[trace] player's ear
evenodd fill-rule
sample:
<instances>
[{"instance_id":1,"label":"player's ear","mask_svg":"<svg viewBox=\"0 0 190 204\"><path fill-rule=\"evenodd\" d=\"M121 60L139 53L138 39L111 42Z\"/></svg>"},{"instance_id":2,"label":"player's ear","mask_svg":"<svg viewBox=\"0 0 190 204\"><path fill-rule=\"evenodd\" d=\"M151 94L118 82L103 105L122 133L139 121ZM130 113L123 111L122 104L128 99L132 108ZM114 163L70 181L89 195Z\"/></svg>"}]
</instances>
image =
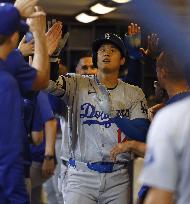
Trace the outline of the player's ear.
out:
<instances>
[{"instance_id":1,"label":"player's ear","mask_svg":"<svg viewBox=\"0 0 190 204\"><path fill-rule=\"evenodd\" d=\"M123 64L124 66L125 60L125 58L123 57L121 57L120 62L121 67Z\"/></svg>"},{"instance_id":2,"label":"player's ear","mask_svg":"<svg viewBox=\"0 0 190 204\"><path fill-rule=\"evenodd\" d=\"M10 41L14 46L14 48L17 44L19 39L19 33L18 32L14 32L10 37Z\"/></svg>"},{"instance_id":3,"label":"player's ear","mask_svg":"<svg viewBox=\"0 0 190 204\"><path fill-rule=\"evenodd\" d=\"M167 71L163 68L160 69L160 74L161 78L165 79L167 76Z\"/></svg>"}]
</instances>

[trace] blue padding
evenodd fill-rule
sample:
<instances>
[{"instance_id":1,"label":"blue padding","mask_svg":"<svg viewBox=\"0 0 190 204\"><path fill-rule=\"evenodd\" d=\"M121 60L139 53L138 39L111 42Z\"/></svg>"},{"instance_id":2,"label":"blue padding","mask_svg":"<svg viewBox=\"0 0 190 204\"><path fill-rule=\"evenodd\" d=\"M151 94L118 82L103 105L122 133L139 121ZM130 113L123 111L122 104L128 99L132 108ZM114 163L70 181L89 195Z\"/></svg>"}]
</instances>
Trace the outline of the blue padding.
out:
<instances>
[{"instance_id":1,"label":"blue padding","mask_svg":"<svg viewBox=\"0 0 190 204\"><path fill-rule=\"evenodd\" d=\"M130 120L127 118L126 118L117 117L113 118L113 121L118 127L126 136L129 139L136 140L141 142L145 142L146 141L146 137L147 133L150 123L150 121L146 119L138 119Z\"/></svg>"}]
</instances>

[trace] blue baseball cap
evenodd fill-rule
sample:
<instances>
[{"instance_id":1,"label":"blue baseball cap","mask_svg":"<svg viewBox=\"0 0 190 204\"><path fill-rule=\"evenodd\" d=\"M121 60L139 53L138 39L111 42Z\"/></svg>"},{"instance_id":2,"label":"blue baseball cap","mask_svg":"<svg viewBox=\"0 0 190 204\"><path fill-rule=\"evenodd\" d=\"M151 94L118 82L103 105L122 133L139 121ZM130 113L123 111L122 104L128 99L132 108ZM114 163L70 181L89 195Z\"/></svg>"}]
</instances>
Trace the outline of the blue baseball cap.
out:
<instances>
[{"instance_id":1,"label":"blue baseball cap","mask_svg":"<svg viewBox=\"0 0 190 204\"><path fill-rule=\"evenodd\" d=\"M29 29L29 27L26 23L25 21L21 20L21 17L19 12L15 6L14 8L14 5L10 3L0 3L0 35L7 36L11 35L12 34L17 31L20 32L26 33Z\"/></svg>"},{"instance_id":2,"label":"blue baseball cap","mask_svg":"<svg viewBox=\"0 0 190 204\"><path fill-rule=\"evenodd\" d=\"M92 49L93 54L92 58L93 60L93 64L96 68L97 66L97 52L99 48L100 48L102 44L107 43L111 43L115 45L120 51L122 56L125 57L126 57L126 48L122 39L118 35L111 33L106 33L102 35L97 39L93 42Z\"/></svg>"}]
</instances>

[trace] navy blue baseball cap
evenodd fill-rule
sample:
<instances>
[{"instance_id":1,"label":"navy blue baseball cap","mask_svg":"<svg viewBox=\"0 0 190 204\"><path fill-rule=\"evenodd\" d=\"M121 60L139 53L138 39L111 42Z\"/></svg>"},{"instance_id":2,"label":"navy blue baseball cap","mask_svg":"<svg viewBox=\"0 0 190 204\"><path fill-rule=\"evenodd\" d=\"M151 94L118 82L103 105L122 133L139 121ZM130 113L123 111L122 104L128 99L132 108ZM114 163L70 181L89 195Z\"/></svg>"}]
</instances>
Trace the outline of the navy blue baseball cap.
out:
<instances>
[{"instance_id":1,"label":"navy blue baseball cap","mask_svg":"<svg viewBox=\"0 0 190 204\"><path fill-rule=\"evenodd\" d=\"M25 21L21 20L21 17L19 12L15 6L14 8L14 5L10 3L0 3L0 35L7 36L11 35L12 34L17 31L20 32L26 33L29 29L29 27L26 23Z\"/></svg>"},{"instance_id":2,"label":"navy blue baseball cap","mask_svg":"<svg viewBox=\"0 0 190 204\"><path fill-rule=\"evenodd\" d=\"M111 33L106 33L103 35L99 37L101 38L96 39L93 43L92 47L93 57L93 64L96 68L97 66L97 54L98 50L101 46L102 44L107 43L111 43L115 45L120 51L122 56L125 57L126 57L126 48L124 43L122 39L118 35Z\"/></svg>"}]
</instances>

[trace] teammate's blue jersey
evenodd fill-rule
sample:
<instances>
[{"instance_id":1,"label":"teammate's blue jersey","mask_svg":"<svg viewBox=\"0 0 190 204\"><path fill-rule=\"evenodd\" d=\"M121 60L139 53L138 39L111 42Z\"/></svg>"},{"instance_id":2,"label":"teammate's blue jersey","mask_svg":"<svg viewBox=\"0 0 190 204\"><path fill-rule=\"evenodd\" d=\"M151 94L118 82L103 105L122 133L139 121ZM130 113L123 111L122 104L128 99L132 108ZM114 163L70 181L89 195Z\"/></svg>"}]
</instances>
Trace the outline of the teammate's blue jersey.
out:
<instances>
[{"instance_id":1,"label":"teammate's blue jersey","mask_svg":"<svg viewBox=\"0 0 190 204\"><path fill-rule=\"evenodd\" d=\"M0 194L0 198L1 202L5 202L12 201L19 203L29 203L29 198L26 191L24 183L24 178L23 153L23 148L26 137L26 131L23 120L22 101L19 84L17 79L15 77L10 71L5 62L0 61L0 85L1 83L0 90L1 95L0 106L0 117L1 122L0 133L0 144L1 148L0 155L0 162L1 166L0 177L0 187L1 191ZM23 83L22 88L28 91L30 87L24 83ZM24 84L27 86L24 88ZM11 57L9 60L12 61Z\"/></svg>"},{"instance_id":2,"label":"teammate's blue jersey","mask_svg":"<svg viewBox=\"0 0 190 204\"><path fill-rule=\"evenodd\" d=\"M50 94L48 94L49 103L50 103L52 110L55 114L63 115L66 114L66 105L63 100L62 100L59 98Z\"/></svg>"},{"instance_id":3,"label":"teammate's blue jersey","mask_svg":"<svg viewBox=\"0 0 190 204\"><path fill-rule=\"evenodd\" d=\"M9 55L6 61L6 71L8 71L14 78L16 82L19 89L19 91L22 96L30 94L30 95L34 95L33 91L32 90L32 85L36 76L36 69L33 68L27 63L22 55L19 50L15 49ZM30 165L29 145L28 134L28 124L30 120L26 119L26 113L25 104L22 98L22 102L20 106L21 107L22 121L24 124L21 130L24 135L23 138L23 150L22 148L25 163L26 165Z\"/></svg>"},{"instance_id":4,"label":"teammate's blue jersey","mask_svg":"<svg viewBox=\"0 0 190 204\"><path fill-rule=\"evenodd\" d=\"M26 173L25 172L26 177L29 177L29 170L32 160L30 152L30 143L32 139L32 131L39 131L43 130L43 126L42 122L40 109L38 104L37 101L37 92L29 95L31 96L23 99L23 105L24 119L24 123L27 134L27 137L24 138L24 157Z\"/></svg>"},{"instance_id":5,"label":"teammate's blue jersey","mask_svg":"<svg viewBox=\"0 0 190 204\"><path fill-rule=\"evenodd\" d=\"M33 68L27 63L22 55L19 50L13 50L9 55L6 61L7 65L7 71L9 71L14 77L19 85L20 90L22 94L22 95L27 93L32 90L32 85L36 77L37 73L36 69Z\"/></svg>"},{"instance_id":6,"label":"teammate's blue jersey","mask_svg":"<svg viewBox=\"0 0 190 204\"><path fill-rule=\"evenodd\" d=\"M11 74L6 71L6 67L4 63L5 62L0 61L0 85L1 83L0 90L1 95L0 93L1 98L0 103L0 115L1 119L0 136L0 143L1 149L0 154L1 159L3 155L6 164L7 164L18 157L18 154L20 154L22 150L23 141L24 133L25 135L23 120L22 111L21 96L19 90L19 88L17 82Z\"/></svg>"},{"instance_id":7,"label":"teammate's blue jersey","mask_svg":"<svg viewBox=\"0 0 190 204\"><path fill-rule=\"evenodd\" d=\"M41 121L38 121L44 125L47 121L54 119L54 115L51 108L48 98L47 94L41 91L38 95L37 98L37 104L39 107L39 108L41 115ZM37 146L32 145L31 143L30 148L30 149L32 161L34 161L42 163L44 159L45 147L45 134L44 136L43 143ZM38 120L38 118L34 118L34 121Z\"/></svg>"}]
</instances>

